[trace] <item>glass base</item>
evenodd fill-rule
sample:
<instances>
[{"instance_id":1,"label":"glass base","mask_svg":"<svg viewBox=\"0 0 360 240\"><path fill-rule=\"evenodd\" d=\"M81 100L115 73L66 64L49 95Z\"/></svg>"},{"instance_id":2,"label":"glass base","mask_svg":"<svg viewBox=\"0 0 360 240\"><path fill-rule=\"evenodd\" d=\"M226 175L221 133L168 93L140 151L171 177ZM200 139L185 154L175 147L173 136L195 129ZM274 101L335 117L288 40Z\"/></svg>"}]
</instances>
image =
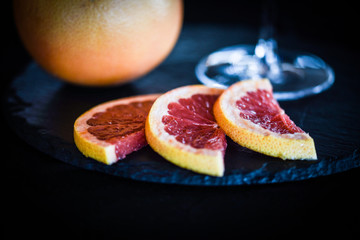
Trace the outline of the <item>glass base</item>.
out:
<instances>
[{"instance_id":1,"label":"glass base","mask_svg":"<svg viewBox=\"0 0 360 240\"><path fill-rule=\"evenodd\" d=\"M334 82L335 77L332 68L328 65L320 58L314 55L301 53L301 52L286 50L279 50L277 55L273 56L265 55L260 47L253 45L239 45L221 49L201 59L195 69L195 73L200 82L211 87L226 88L236 82L247 79L253 79L268 78L273 85L274 97L279 100L293 100L320 93L329 88Z\"/></svg>"}]
</instances>

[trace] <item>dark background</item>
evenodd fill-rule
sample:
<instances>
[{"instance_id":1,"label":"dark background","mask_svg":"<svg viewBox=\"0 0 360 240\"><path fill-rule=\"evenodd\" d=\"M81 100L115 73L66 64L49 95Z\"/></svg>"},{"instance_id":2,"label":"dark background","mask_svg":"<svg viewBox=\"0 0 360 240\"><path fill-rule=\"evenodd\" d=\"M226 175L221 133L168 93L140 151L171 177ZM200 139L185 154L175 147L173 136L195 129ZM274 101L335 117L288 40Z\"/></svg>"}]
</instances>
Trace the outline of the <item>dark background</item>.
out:
<instances>
[{"instance_id":1,"label":"dark background","mask_svg":"<svg viewBox=\"0 0 360 240\"><path fill-rule=\"evenodd\" d=\"M77 168L58 161L34 149L20 139L3 123L2 135L7 143L2 146L2 198L4 202L2 206L4 224L1 231L5 239L13 239L18 236L28 236L54 238L102 239L108 237L113 237L122 239L153 236L170 238L207 237L235 238L264 237L306 238L313 237L341 237L341 239L358 239L360 234L358 182L359 184L359 169L354 169L347 172L299 182L268 185L228 187L197 187L157 184L133 181ZM329 51L333 48L344 49L344 53L338 58L347 60L355 68L359 68L359 61L356 56L359 50L357 37L358 25L357 7L349 1L309 1L278 1L277 36L282 37L291 37L306 42L327 46ZM257 31L261 22L261 1L233 0L209 1L189 1L185 2L185 13L184 24L225 24L240 25ZM1 8L1 45L0 68L2 95L11 81L31 60L18 38L12 18L11 1L6 1Z\"/></svg>"},{"instance_id":2,"label":"dark background","mask_svg":"<svg viewBox=\"0 0 360 240\"><path fill-rule=\"evenodd\" d=\"M354 2L350 1L313 1L309 0L295 1L279 1L273 0L263 1L259 0L249 1L238 1L234 0L214 1L185 1L185 22L196 22L217 24L221 23L230 24L237 24L256 29L260 27L262 20L263 6L266 4L273 4L272 11L278 12L275 21L278 36L290 36L317 43L336 43L359 50L357 36L356 38L359 21L357 8Z\"/></svg>"},{"instance_id":3,"label":"dark background","mask_svg":"<svg viewBox=\"0 0 360 240\"><path fill-rule=\"evenodd\" d=\"M225 24L238 25L258 31L261 25L264 2L268 2L276 4L274 8L278 14L275 20L276 32L276 37L293 37L302 41L316 44L329 45L329 51L334 47L340 47L353 52L359 52L359 46L357 33L359 28L358 9L354 1L314 1L308 0L296 1L268 0L270 1L258 0L220 0L196 1L184 0L184 24ZM30 58L24 49L18 37L12 16L12 5L10 0L6 0L2 5L0 19L2 32L1 43L1 73L3 76L13 72L17 72L16 68L22 64ZM6 84L8 80L2 80L1 85Z\"/></svg>"}]
</instances>

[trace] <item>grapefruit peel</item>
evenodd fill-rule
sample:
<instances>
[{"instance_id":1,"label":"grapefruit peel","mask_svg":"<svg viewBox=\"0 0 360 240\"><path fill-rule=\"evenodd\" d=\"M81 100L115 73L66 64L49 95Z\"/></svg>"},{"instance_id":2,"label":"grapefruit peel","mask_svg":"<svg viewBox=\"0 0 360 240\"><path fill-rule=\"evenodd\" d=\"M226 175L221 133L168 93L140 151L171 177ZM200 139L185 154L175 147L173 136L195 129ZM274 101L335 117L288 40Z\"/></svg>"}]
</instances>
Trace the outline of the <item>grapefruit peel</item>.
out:
<instances>
[{"instance_id":1,"label":"grapefruit peel","mask_svg":"<svg viewBox=\"0 0 360 240\"><path fill-rule=\"evenodd\" d=\"M215 150L206 148L195 148L187 144L184 144L176 140L176 136L170 134L164 130L165 126L161 119L168 114L168 105L175 102L181 98L189 98L195 94L200 94L219 95L224 91L221 89L211 88L200 85L190 85L174 89L160 96L154 103L149 112L145 125L145 134L150 147L156 152L170 162L180 167L199 173L214 176L223 176L224 170L224 157L225 149L219 149ZM217 126L216 122L213 123Z\"/></svg>"},{"instance_id":2,"label":"grapefruit peel","mask_svg":"<svg viewBox=\"0 0 360 240\"><path fill-rule=\"evenodd\" d=\"M135 151L138 150L147 144L144 134L144 131L138 131L133 133L118 140L118 142L114 144L103 140L100 140L95 136L88 131L89 126L86 122L95 114L103 112L112 107L122 104L128 104L133 102L150 101L154 101L160 94L150 94L148 95L143 95L125 98L114 100L100 104L94 107L87 111L77 118L74 124L74 141L78 149L86 156L94 159L105 164L110 165L116 162L120 159L124 157L119 158L117 152L116 145L127 145L126 148L128 149L126 154L130 153L131 149ZM133 139L138 144L128 146L129 139Z\"/></svg>"},{"instance_id":3,"label":"grapefruit peel","mask_svg":"<svg viewBox=\"0 0 360 240\"><path fill-rule=\"evenodd\" d=\"M240 117L240 110L236 105L236 101L247 95L248 92L252 92L261 89L265 90L272 94L272 87L268 79L263 79L261 80L245 80L234 84L224 91L217 100L214 105L214 112L215 118L218 124L231 139L240 145L255 151L269 156L276 157L286 160L286 159L293 160L297 159L302 160L316 160L317 158L316 152L313 139L306 133L302 132L298 132L290 134L282 134L271 131L260 126L247 119ZM281 109L284 115L286 113Z\"/></svg>"},{"instance_id":4,"label":"grapefruit peel","mask_svg":"<svg viewBox=\"0 0 360 240\"><path fill-rule=\"evenodd\" d=\"M109 165L118 161L119 157L116 153L116 144L100 140L89 132L87 121L95 114L117 105L150 100L154 101L146 118L144 129L144 133L134 133L126 137L146 141L133 150L139 149L148 143L153 150L170 162L180 167L202 174L220 177L224 175L224 158L226 146L226 141L224 136L224 149L196 148L177 140L175 136L165 131L166 125L162 119L169 114L169 104L175 103L181 99L187 99L196 94L214 95L219 96L211 109L214 117L213 127L217 127L238 144L252 150L269 156L292 160L316 160L317 156L313 139L299 128L288 118L289 120L299 132L289 133L278 133L265 128L251 121L240 116L241 110L237 105L237 101L249 93L259 90L265 90L272 96L272 86L268 79L260 80L245 80L234 84L225 90L198 85L190 85L177 88L162 94L153 94L123 98L103 103L92 108L78 117L74 124L74 141L79 150L86 156ZM271 99L279 107L280 115L287 116L275 99Z\"/></svg>"}]
</instances>

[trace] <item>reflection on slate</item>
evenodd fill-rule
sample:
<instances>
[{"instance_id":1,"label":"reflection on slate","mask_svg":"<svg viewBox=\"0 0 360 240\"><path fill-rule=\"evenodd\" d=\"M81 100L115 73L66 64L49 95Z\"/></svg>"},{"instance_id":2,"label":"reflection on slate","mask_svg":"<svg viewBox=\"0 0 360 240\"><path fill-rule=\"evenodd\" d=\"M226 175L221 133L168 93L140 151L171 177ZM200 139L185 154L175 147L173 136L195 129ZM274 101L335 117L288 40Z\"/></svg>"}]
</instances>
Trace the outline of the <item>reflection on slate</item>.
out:
<instances>
[{"instance_id":1,"label":"reflection on slate","mask_svg":"<svg viewBox=\"0 0 360 240\"><path fill-rule=\"evenodd\" d=\"M197 174L173 165L162 158L148 146L130 155L125 159L113 165L108 166L85 157L77 150L73 140L73 123L80 114L92 107L106 101L132 95L152 93L162 93L176 87L191 84L199 84L194 75L194 68L200 58L212 51L221 47L236 44L240 41L248 42L256 37L251 33L218 26L213 26L185 26L174 50L167 60L152 72L138 80L121 86L109 88L88 88L69 85L44 72L37 64L31 63L12 83L8 92L5 105L9 122L19 136L36 148L57 159L79 167L122 177L145 181L197 185L226 185L259 184L301 180L336 173L360 166L360 156L359 149L360 143L358 118L360 114L360 108L356 105L360 100L360 96L356 94L360 89L354 78L337 77L334 86L328 91L317 96L291 102L280 102L280 104L297 125L309 133L314 139L319 161L287 161L262 155L242 147L228 139L228 147L225 157L225 176L220 178Z\"/></svg>"}]
</instances>

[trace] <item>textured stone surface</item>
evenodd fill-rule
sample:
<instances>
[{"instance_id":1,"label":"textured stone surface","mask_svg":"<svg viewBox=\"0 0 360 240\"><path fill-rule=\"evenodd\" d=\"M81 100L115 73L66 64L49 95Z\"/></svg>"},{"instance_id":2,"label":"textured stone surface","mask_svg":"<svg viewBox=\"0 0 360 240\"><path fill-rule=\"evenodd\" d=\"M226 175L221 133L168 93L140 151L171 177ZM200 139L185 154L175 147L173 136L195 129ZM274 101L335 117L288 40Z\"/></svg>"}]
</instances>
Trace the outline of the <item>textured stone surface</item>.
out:
<instances>
[{"instance_id":1,"label":"textured stone surface","mask_svg":"<svg viewBox=\"0 0 360 240\"><path fill-rule=\"evenodd\" d=\"M342 172L360 166L360 127L358 121L360 114L360 86L358 80L345 70L348 69L340 63L334 68L336 77L334 86L329 90L319 95L292 102L280 102L281 106L295 123L314 138L319 161L286 161L262 155L241 147L228 139L228 148L225 155L225 175L221 178L211 177L194 173L172 165L154 152L148 146L130 155L124 160L110 166L105 165L84 157L77 149L73 141L73 123L79 115L94 105L110 100L132 95L151 93L159 93L188 84L198 84L194 74L195 65L201 57L218 48L243 42L247 43L254 37L251 32L242 32L237 29L206 26L185 26L175 49L165 62L148 75L134 82L121 86L110 88L86 88L69 85L44 72L37 64L31 63L12 83L5 99L5 112L11 125L19 136L31 145L61 161L83 168L102 172L113 175L144 181L193 185L236 185L273 183L300 180ZM316 48L317 52L322 53L320 48Z\"/></svg>"}]
</instances>

